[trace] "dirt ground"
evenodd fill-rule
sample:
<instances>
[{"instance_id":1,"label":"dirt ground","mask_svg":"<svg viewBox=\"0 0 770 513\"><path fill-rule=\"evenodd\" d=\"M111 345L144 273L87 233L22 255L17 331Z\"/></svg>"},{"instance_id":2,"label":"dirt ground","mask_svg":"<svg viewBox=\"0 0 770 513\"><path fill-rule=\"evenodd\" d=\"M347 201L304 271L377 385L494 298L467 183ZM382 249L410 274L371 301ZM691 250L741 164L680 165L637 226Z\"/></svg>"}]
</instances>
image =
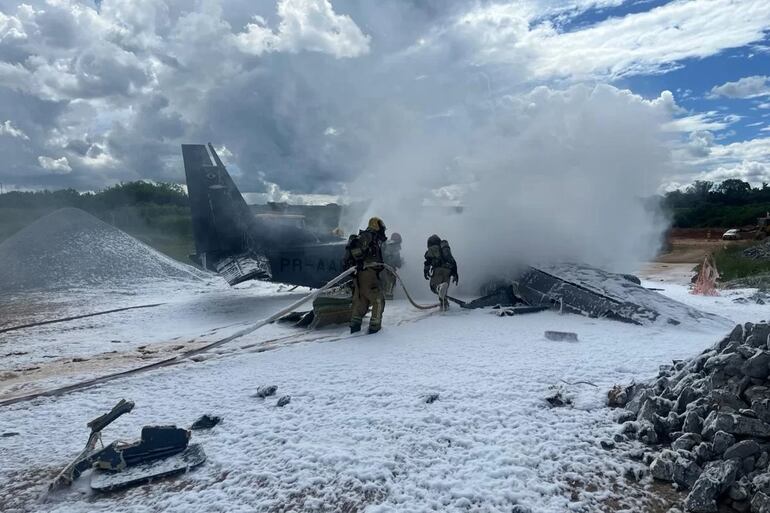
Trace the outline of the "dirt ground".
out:
<instances>
[{"instance_id":1,"label":"dirt ground","mask_svg":"<svg viewBox=\"0 0 770 513\"><path fill-rule=\"evenodd\" d=\"M653 261L642 266L638 273L640 277L652 281L669 282L688 284L694 274L694 267L703 262L704 258L715 250L735 246L749 246L754 241L748 240L726 241L719 238L725 230L718 228L712 229L675 229L670 232L667 240L666 249Z\"/></svg>"},{"instance_id":2,"label":"dirt ground","mask_svg":"<svg viewBox=\"0 0 770 513\"><path fill-rule=\"evenodd\" d=\"M717 238L695 237L691 234L677 236L669 235L667 242L667 249L658 256L656 261L663 263L700 263L706 255L718 249L739 246L748 246L754 241L748 240L725 241Z\"/></svg>"}]
</instances>

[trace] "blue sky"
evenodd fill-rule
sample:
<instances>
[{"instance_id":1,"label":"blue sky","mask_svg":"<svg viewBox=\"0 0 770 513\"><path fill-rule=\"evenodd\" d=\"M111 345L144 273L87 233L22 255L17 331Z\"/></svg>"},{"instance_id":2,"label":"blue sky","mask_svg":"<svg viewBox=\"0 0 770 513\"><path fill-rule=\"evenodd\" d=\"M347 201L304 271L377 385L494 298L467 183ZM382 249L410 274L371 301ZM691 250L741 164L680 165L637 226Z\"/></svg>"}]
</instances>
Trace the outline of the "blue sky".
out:
<instances>
[{"instance_id":1,"label":"blue sky","mask_svg":"<svg viewBox=\"0 0 770 513\"><path fill-rule=\"evenodd\" d=\"M756 49L755 45L727 50L717 55L701 59L689 59L682 61L677 69L665 73L630 77L617 83L631 89L645 96L657 96L662 89L672 90L679 106L693 112L701 112L718 111L723 114L740 116L741 119L730 124L726 129L715 131L719 139L725 142L739 141L761 136L761 128L768 126L770 108L758 108L762 103L767 103L770 97L746 98L713 97L709 94L713 88L728 82L734 82L744 77L765 75L770 69L770 47L761 51ZM764 44L770 44L766 38Z\"/></svg>"},{"instance_id":2,"label":"blue sky","mask_svg":"<svg viewBox=\"0 0 770 513\"><path fill-rule=\"evenodd\" d=\"M739 120L729 122L729 127L714 131L717 139L724 143L743 141L763 136L762 129L770 125L770 86L767 96L754 98L733 98L710 95L712 89L728 82L734 82L745 77L770 75L770 36L747 45L726 49L708 57L684 59L676 62L669 71L635 75L614 80L613 84L627 88L648 98L656 98L662 90L672 90L678 105L692 113L719 112L714 119L723 119L729 115L740 116ZM624 2L614 6L590 8L562 21L560 17L555 17L554 21L564 33L584 29L608 20L646 12L658 7L673 3L673 0L637 0ZM741 9L738 2L735 9Z\"/></svg>"},{"instance_id":3,"label":"blue sky","mask_svg":"<svg viewBox=\"0 0 770 513\"><path fill-rule=\"evenodd\" d=\"M763 26L761 35L742 45L727 45L723 48L715 48L701 56L675 59L658 68L653 65L650 70L602 78L615 86L628 89L648 99L655 99L665 90L671 91L678 108L675 118L691 118L689 125L697 131L708 132L716 145L737 147L741 144L756 144L770 136L770 77L770 39L767 26ZM561 34L585 31L615 20L630 19L688 3L680 1L662 0L611 1L590 3L584 8L543 17L556 26ZM765 145L765 151L753 151L751 157L755 159L753 173L742 173L729 166L724 167L724 151L716 163L709 163L707 159L695 159L689 172L672 179L668 187L684 185L693 179L704 178L718 180L726 178L744 178L756 184L770 178L766 172L768 160L767 151L769 147ZM752 76L756 84L765 80L765 86L759 90L721 94L717 88L731 83L739 84ZM736 12L756 7L749 2L735 2L733 6ZM725 19L724 31L728 34L731 29L729 20ZM680 138L686 145L689 135L684 130ZM732 164L737 164L742 157L738 151ZM709 35L704 33L704 45L709 46ZM702 5L706 11L711 4L704 0Z\"/></svg>"}]
</instances>

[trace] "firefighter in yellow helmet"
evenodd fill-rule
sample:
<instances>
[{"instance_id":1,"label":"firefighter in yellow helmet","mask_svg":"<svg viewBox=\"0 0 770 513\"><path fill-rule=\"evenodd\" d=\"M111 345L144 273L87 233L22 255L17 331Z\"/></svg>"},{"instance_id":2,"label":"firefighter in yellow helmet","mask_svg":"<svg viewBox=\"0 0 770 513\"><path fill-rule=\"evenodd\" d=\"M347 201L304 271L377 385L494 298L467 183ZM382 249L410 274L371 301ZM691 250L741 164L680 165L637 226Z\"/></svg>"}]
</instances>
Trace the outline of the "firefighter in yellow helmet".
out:
<instances>
[{"instance_id":1,"label":"firefighter in yellow helmet","mask_svg":"<svg viewBox=\"0 0 770 513\"><path fill-rule=\"evenodd\" d=\"M351 334L361 330L362 321L370 306L372 310L368 330L369 334L375 333L381 329L382 317L385 301L380 275L384 271L382 267L376 264L383 264L382 246L387 239L385 234L386 226L379 217L373 217L369 220L367 229L359 231L359 235L351 235L346 246L345 263L346 268L355 266L357 270L354 277L354 286L350 327Z\"/></svg>"}]
</instances>

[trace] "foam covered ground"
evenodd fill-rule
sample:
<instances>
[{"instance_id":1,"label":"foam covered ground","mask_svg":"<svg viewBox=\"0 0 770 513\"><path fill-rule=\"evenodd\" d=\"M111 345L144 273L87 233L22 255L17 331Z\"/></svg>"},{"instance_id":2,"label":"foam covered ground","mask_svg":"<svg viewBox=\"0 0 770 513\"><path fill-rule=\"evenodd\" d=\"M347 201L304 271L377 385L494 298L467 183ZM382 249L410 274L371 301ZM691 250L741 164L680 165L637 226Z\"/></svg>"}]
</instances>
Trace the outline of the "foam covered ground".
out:
<instances>
[{"instance_id":1,"label":"foam covered ground","mask_svg":"<svg viewBox=\"0 0 770 513\"><path fill-rule=\"evenodd\" d=\"M0 312L4 305L16 305L3 328L48 319L53 319L126 307L150 306L57 323L48 324L0 333L0 400L74 383L108 373L125 370L168 357L223 337L295 301L306 293L306 288L289 293L284 285L256 282L233 289L220 279L215 278L201 283L162 282L134 290L130 295L127 290L111 289L69 290L65 292L21 294L14 296L15 302L0 300ZM261 331L262 336L270 334L272 326Z\"/></svg>"},{"instance_id":2,"label":"foam covered ground","mask_svg":"<svg viewBox=\"0 0 770 513\"><path fill-rule=\"evenodd\" d=\"M712 344L732 326L644 327L549 312L501 319L485 311L454 311L426 315L397 300L386 307L384 331L374 336L347 336L342 328L324 330L303 341L288 327L275 325L252 334L206 359L129 378L58 398L41 399L0 409L0 433L21 433L0 438L0 503L5 511L181 511L506 511L518 504L535 512L592 511L626 509L641 512L646 493L624 481L622 475L629 464L620 454L603 450L598 443L616 431L611 412L603 406L610 385L653 377L661 363L690 356ZM223 415L224 423L193 438L204 445L209 458L204 466L186 475L104 497L88 492L86 482L44 504L36 501L46 482L81 449L88 434L84 423L109 409L120 397L135 400L137 407L105 431L105 440L135 438L144 423L188 425L203 412ZM694 298L681 285L662 285L667 295L740 323L766 318L766 306L734 304L731 297ZM562 384L574 396L575 408L549 408L544 399L551 386ZM278 395L291 394L291 404L276 409L275 397L264 400L251 397L261 384L278 384ZM579 343L546 341L542 332L555 329L578 332ZM295 337L270 345L272 351L254 352L264 340L281 336ZM439 400L426 405L424 397L435 392ZM153 330L147 323L138 323L135 330ZM562 383L588 381L598 386Z\"/></svg>"}]
</instances>

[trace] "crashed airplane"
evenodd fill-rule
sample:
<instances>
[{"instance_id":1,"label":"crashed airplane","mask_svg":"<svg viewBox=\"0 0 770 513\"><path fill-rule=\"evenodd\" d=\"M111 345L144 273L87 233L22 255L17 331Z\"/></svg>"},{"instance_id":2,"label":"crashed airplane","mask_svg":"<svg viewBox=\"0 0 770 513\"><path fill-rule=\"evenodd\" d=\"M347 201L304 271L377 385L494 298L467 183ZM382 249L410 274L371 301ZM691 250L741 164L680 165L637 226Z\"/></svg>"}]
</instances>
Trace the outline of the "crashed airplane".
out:
<instances>
[{"instance_id":1,"label":"crashed airplane","mask_svg":"<svg viewBox=\"0 0 770 513\"><path fill-rule=\"evenodd\" d=\"M345 240L332 234L317 233L300 226L294 226L269 218L259 218L252 213L210 142L208 146L196 144L181 145L190 204L196 253L190 257L197 264L220 275L231 285L253 279L266 280L289 284L318 288L342 272Z\"/></svg>"},{"instance_id":2,"label":"crashed airplane","mask_svg":"<svg viewBox=\"0 0 770 513\"><path fill-rule=\"evenodd\" d=\"M252 213L210 142L209 144L182 144L182 151L190 203L196 251L190 258L201 267L219 274L231 285L253 279L320 288L342 272L345 240L332 234L317 233L300 226L292 226L275 219L257 217ZM645 288L632 276L612 273L581 264L560 264L556 265L532 267L507 281L489 295L469 303L457 301L467 308L501 305L517 307L520 313L550 309L598 318L607 318L639 325L662 323L673 325L688 321L713 320L719 322L721 318L692 308ZM335 305L335 313L339 314L339 305Z\"/></svg>"}]
</instances>

